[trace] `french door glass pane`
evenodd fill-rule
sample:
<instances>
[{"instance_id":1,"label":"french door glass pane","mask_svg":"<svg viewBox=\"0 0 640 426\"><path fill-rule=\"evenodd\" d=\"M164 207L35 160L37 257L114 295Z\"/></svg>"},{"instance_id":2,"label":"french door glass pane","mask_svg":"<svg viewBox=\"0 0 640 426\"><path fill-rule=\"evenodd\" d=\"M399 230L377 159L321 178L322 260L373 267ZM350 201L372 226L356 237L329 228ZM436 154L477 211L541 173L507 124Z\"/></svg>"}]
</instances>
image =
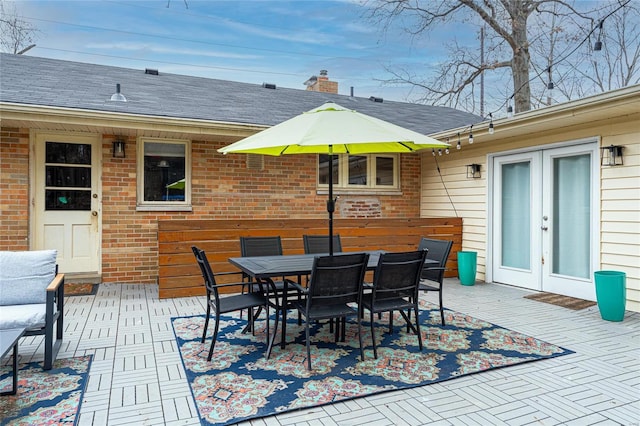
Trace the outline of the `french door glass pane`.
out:
<instances>
[{"instance_id":1,"label":"french door glass pane","mask_svg":"<svg viewBox=\"0 0 640 426\"><path fill-rule=\"evenodd\" d=\"M591 159L588 154L553 159L553 239L552 273L575 277L590 278L590 250L591 244L590 225L591 221L590 212L591 198L590 177Z\"/></svg>"},{"instance_id":2,"label":"french door glass pane","mask_svg":"<svg viewBox=\"0 0 640 426\"><path fill-rule=\"evenodd\" d=\"M501 167L502 195L502 266L530 270L530 229L531 217L530 192L531 188L530 175L530 162L504 164Z\"/></svg>"}]
</instances>

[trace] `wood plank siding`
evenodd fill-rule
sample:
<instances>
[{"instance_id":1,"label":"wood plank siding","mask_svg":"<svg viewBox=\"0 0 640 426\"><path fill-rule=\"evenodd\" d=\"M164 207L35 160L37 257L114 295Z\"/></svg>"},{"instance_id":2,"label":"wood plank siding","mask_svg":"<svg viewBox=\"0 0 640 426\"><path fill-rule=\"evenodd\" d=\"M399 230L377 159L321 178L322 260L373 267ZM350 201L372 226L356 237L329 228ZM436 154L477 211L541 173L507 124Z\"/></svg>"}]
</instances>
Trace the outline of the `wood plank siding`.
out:
<instances>
[{"instance_id":1,"label":"wood plank siding","mask_svg":"<svg viewBox=\"0 0 640 426\"><path fill-rule=\"evenodd\" d=\"M191 250L192 244L205 250L214 272L234 271L227 258L240 256L239 236L281 236L284 254L296 254L303 253L302 234L326 235L328 226L327 219L294 219L288 220L169 220L158 222L159 280L159 298L165 298L189 296L205 294L201 275ZM390 251L404 251L415 250L422 236L453 241L452 253L449 259L446 276L451 277L457 276L457 262L456 253L462 248L462 220L458 218L415 218L411 219L334 219L334 233L340 235L343 251L352 251L382 249Z\"/></svg>"}]
</instances>

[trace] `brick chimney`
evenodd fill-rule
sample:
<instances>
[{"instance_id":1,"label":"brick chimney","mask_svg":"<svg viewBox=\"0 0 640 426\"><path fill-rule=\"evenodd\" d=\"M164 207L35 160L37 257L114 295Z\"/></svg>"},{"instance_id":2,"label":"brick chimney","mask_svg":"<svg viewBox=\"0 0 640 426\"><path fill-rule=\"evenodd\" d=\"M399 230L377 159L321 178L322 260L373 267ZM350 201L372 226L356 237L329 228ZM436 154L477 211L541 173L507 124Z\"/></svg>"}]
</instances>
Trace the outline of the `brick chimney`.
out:
<instances>
[{"instance_id":1,"label":"brick chimney","mask_svg":"<svg viewBox=\"0 0 640 426\"><path fill-rule=\"evenodd\" d=\"M329 81L328 74L327 70L321 70L319 76L313 76L308 79L304 84L308 87L306 90L320 92L338 94L338 82Z\"/></svg>"}]
</instances>

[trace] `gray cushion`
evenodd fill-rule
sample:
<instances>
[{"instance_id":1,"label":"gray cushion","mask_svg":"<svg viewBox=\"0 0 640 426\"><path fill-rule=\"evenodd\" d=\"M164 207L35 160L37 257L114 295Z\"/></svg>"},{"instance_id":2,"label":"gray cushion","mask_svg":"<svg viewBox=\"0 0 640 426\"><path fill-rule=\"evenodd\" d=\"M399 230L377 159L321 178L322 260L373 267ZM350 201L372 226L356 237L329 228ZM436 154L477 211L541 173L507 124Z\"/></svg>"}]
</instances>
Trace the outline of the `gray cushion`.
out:
<instances>
[{"instance_id":1,"label":"gray cushion","mask_svg":"<svg viewBox=\"0 0 640 426\"><path fill-rule=\"evenodd\" d=\"M16 328L37 329L43 328L45 324L46 310L46 304L30 304L24 305L4 306L0 311L0 329Z\"/></svg>"},{"instance_id":2,"label":"gray cushion","mask_svg":"<svg viewBox=\"0 0 640 426\"><path fill-rule=\"evenodd\" d=\"M42 304L46 302L46 288L55 277L57 250L41 250L39 251L0 251L0 305Z\"/></svg>"}]
</instances>

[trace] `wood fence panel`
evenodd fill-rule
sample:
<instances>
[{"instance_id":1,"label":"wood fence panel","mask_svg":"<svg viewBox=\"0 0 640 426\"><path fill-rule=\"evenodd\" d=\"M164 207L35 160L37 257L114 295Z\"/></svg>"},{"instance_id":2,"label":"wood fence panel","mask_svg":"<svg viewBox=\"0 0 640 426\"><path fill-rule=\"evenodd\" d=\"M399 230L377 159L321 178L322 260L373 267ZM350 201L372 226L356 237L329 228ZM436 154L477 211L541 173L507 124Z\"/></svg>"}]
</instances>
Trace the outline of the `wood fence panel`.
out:
<instances>
[{"instance_id":1,"label":"wood fence panel","mask_svg":"<svg viewBox=\"0 0 640 426\"><path fill-rule=\"evenodd\" d=\"M159 298L165 298L189 296L205 294L202 278L191 249L194 245L205 251L214 272L238 271L228 262L228 258L240 256L239 236L280 236L282 240L283 252L289 254L303 253L302 235L326 235L328 226L326 219L294 219L288 220L173 220L158 221L159 276ZM406 251L415 250L422 236L453 241L452 251L447 264L446 277L457 277L457 251L461 250L462 242L462 218L413 218L409 219L334 219L334 233L340 235L343 251L353 251L383 249L389 251ZM239 280L239 276L232 275L233 279Z\"/></svg>"}]
</instances>

